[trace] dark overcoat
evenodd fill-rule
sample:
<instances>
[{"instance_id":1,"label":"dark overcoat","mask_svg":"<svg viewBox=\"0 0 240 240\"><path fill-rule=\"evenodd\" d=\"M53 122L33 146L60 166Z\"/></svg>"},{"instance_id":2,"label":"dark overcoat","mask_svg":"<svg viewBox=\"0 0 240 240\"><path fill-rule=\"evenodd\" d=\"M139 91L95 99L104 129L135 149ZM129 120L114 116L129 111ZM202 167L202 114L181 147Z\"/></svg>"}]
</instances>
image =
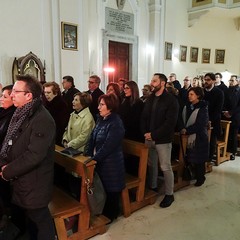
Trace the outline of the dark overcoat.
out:
<instances>
[{"instance_id":1,"label":"dark overcoat","mask_svg":"<svg viewBox=\"0 0 240 240\"><path fill-rule=\"evenodd\" d=\"M0 115L0 148L1 150L1 146L7 132L8 126L12 117L13 114L16 108L14 107L16 106L12 106L6 109L1 108Z\"/></svg>"},{"instance_id":2,"label":"dark overcoat","mask_svg":"<svg viewBox=\"0 0 240 240\"><path fill-rule=\"evenodd\" d=\"M104 119L99 116L96 126L93 131L90 139L88 148L87 155L91 156L97 162L96 169L103 183L106 192L121 192L125 185L125 175L124 160L122 148L122 142L124 135L124 129L123 124L119 116L114 113L112 113ZM96 151L94 154L94 150Z\"/></svg>"},{"instance_id":3,"label":"dark overcoat","mask_svg":"<svg viewBox=\"0 0 240 240\"><path fill-rule=\"evenodd\" d=\"M196 133L196 138L195 145L192 149L187 149L187 160L192 163L196 163L199 164L204 162L208 160L209 152L208 131L208 123L209 119L208 114L208 107L206 102L204 101L200 101L200 102L194 105L192 105L192 109L190 103L186 105L186 115L187 115L186 119L188 119L194 110L199 108L195 123L193 125L186 127L187 133L188 135Z\"/></svg>"},{"instance_id":4,"label":"dark overcoat","mask_svg":"<svg viewBox=\"0 0 240 240\"><path fill-rule=\"evenodd\" d=\"M11 181L12 189L13 189L12 198L13 203L25 209L34 209L48 206L51 198L53 187L54 159L55 137L55 124L53 119L50 114L45 108L40 101L37 101L31 110L29 114L13 138L8 154L7 159L4 160L7 164L3 172L3 177L6 179Z\"/></svg>"}]
</instances>

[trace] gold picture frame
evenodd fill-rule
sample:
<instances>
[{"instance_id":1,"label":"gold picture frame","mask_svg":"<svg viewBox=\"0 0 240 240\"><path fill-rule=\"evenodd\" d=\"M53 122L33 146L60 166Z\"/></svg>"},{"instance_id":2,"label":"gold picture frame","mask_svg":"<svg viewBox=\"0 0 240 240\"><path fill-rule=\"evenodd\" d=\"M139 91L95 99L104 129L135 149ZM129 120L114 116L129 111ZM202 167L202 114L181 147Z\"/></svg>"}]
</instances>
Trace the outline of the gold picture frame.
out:
<instances>
[{"instance_id":1,"label":"gold picture frame","mask_svg":"<svg viewBox=\"0 0 240 240\"><path fill-rule=\"evenodd\" d=\"M202 63L210 63L210 61L211 49L203 48L202 51Z\"/></svg>"},{"instance_id":2,"label":"gold picture frame","mask_svg":"<svg viewBox=\"0 0 240 240\"><path fill-rule=\"evenodd\" d=\"M218 64L224 64L225 58L225 49L216 49L215 52L215 63Z\"/></svg>"},{"instance_id":3,"label":"gold picture frame","mask_svg":"<svg viewBox=\"0 0 240 240\"><path fill-rule=\"evenodd\" d=\"M198 54L199 48L197 47L191 47L190 50L190 62L197 63L198 61Z\"/></svg>"},{"instance_id":4,"label":"gold picture frame","mask_svg":"<svg viewBox=\"0 0 240 240\"><path fill-rule=\"evenodd\" d=\"M173 44L169 42L165 42L165 60L172 60L172 50Z\"/></svg>"},{"instance_id":5,"label":"gold picture frame","mask_svg":"<svg viewBox=\"0 0 240 240\"><path fill-rule=\"evenodd\" d=\"M78 49L78 25L76 24L69 23L65 22L61 22L61 27L62 45L62 49L69 50L73 50L77 51Z\"/></svg>"},{"instance_id":6,"label":"gold picture frame","mask_svg":"<svg viewBox=\"0 0 240 240\"><path fill-rule=\"evenodd\" d=\"M203 6L209 4L213 3L212 2L212 0L192 0L192 7L196 7Z\"/></svg>"},{"instance_id":7,"label":"gold picture frame","mask_svg":"<svg viewBox=\"0 0 240 240\"><path fill-rule=\"evenodd\" d=\"M187 54L187 46L181 45L180 45L179 60L182 62L186 62Z\"/></svg>"}]
</instances>

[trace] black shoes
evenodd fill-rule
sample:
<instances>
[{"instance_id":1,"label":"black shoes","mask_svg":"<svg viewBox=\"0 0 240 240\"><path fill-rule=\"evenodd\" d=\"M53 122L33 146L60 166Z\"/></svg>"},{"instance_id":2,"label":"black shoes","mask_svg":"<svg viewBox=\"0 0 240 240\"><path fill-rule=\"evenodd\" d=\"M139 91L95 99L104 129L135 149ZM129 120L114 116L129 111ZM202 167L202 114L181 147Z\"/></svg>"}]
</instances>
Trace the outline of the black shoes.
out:
<instances>
[{"instance_id":1,"label":"black shoes","mask_svg":"<svg viewBox=\"0 0 240 240\"><path fill-rule=\"evenodd\" d=\"M235 160L235 154L231 154L230 156L230 160Z\"/></svg>"},{"instance_id":2,"label":"black shoes","mask_svg":"<svg viewBox=\"0 0 240 240\"><path fill-rule=\"evenodd\" d=\"M162 208L166 208L170 206L174 201L174 196L172 195L165 195L164 199L162 200L159 206Z\"/></svg>"},{"instance_id":3,"label":"black shoes","mask_svg":"<svg viewBox=\"0 0 240 240\"><path fill-rule=\"evenodd\" d=\"M197 187L198 187L203 185L206 179L204 176L204 179L201 180L197 180L195 184L193 185Z\"/></svg>"}]
</instances>

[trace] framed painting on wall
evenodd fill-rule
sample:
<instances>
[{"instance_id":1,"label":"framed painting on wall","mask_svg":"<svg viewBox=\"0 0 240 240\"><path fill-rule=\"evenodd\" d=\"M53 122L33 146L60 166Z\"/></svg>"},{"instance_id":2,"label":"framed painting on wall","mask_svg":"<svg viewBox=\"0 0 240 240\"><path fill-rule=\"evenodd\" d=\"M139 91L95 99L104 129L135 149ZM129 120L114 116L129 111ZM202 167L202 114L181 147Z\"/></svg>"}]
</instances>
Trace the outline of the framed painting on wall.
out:
<instances>
[{"instance_id":1,"label":"framed painting on wall","mask_svg":"<svg viewBox=\"0 0 240 240\"><path fill-rule=\"evenodd\" d=\"M203 48L202 51L202 63L210 63L210 59L211 49L209 49Z\"/></svg>"},{"instance_id":2,"label":"framed painting on wall","mask_svg":"<svg viewBox=\"0 0 240 240\"><path fill-rule=\"evenodd\" d=\"M192 0L192 7L196 7L203 6L209 4L213 3L212 2L212 0Z\"/></svg>"},{"instance_id":3,"label":"framed painting on wall","mask_svg":"<svg viewBox=\"0 0 240 240\"><path fill-rule=\"evenodd\" d=\"M191 47L190 50L190 62L192 62L197 63L198 61L198 50L200 50L196 47Z\"/></svg>"},{"instance_id":4,"label":"framed painting on wall","mask_svg":"<svg viewBox=\"0 0 240 240\"><path fill-rule=\"evenodd\" d=\"M169 42L165 42L165 60L172 60L172 48L173 44Z\"/></svg>"},{"instance_id":5,"label":"framed painting on wall","mask_svg":"<svg viewBox=\"0 0 240 240\"><path fill-rule=\"evenodd\" d=\"M223 49L216 49L215 52L215 63L216 63L219 64L217 63L223 64L224 63L225 55L225 50Z\"/></svg>"},{"instance_id":6,"label":"framed painting on wall","mask_svg":"<svg viewBox=\"0 0 240 240\"><path fill-rule=\"evenodd\" d=\"M180 46L179 60L182 62L186 62L187 54L187 46L180 45Z\"/></svg>"},{"instance_id":7,"label":"framed painting on wall","mask_svg":"<svg viewBox=\"0 0 240 240\"><path fill-rule=\"evenodd\" d=\"M79 25L70 23L62 22L61 25L62 44L62 49L73 50L78 50L78 26Z\"/></svg>"}]
</instances>

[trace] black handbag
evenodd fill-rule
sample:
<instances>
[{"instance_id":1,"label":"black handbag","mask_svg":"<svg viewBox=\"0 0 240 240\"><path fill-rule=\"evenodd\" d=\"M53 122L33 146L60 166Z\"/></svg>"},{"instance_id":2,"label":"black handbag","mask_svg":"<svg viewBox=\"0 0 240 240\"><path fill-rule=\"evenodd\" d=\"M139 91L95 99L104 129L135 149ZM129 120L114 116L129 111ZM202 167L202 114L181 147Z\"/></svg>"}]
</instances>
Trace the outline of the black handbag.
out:
<instances>
[{"instance_id":1,"label":"black handbag","mask_svg":"<svg viewBox=\"0 0 240 240\"><path fill-rule=\"evenodd\" d=\"M87 167L86 166L86 162L90 162L89 161L88 159L85 163L85 168L86 178L85 182L87 186L87 196L88 202L90 209L91 215L93 216L102 214L103 209L105 205L106 199L106 193L101 180L97 172L95 170L94 173L93 179L92 183L90 183L90 179L88 173Z\"/></svg>"},{"instance_id":2,"label":"black handbag","mask_svg":"<svg viewBox=\"0 0 240 240\"><path fill-rule=\"evenodd\" d=\"M180 136L180 143L182 151L184 163L183 173L182 175L182 179L185 181L190 181L195 179L195 172L194 168L192 164L188 162L187 157L187 155L185 151L184 150L182 140L182 136Z\"/></svg>"}]
</instances>

